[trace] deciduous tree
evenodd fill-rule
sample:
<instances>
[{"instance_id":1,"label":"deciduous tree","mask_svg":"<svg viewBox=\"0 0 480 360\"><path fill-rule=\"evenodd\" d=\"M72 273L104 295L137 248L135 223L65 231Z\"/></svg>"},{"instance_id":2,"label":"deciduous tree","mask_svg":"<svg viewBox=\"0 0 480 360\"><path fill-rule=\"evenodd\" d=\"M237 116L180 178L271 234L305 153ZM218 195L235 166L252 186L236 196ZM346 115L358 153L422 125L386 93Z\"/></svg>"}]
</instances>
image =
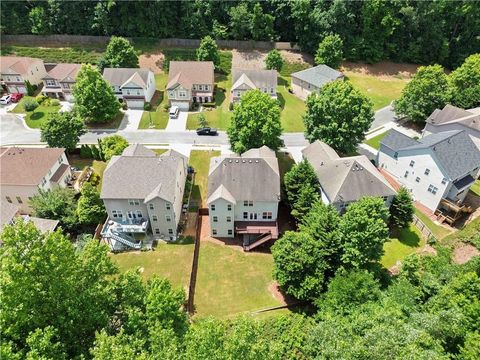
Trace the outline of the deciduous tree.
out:
<instances>
[{"instance_id":1,"label":"deciduous tree","mask_svg":"<svg viewBox=\"0 0 480 360\"><path fill-rule=\"evenodd\" d=\"M468 109L480 106L480 53L477 53L468 57L463 64L452 72L448 77L451 89L451 100L454 105L466 109Z\"/></svg>"},{"instance_id":2,"label":"deciduous tree","mask_svg":"<svg viewBox=\"0 0 480 360\"><path fill-rule=\"evenodd\" d=\"M128 140L119 135L111 135L104 138L99 141L100 150L102 157L104 161L109 161L113 156L117 155L121 155L124 149L129 146Z\"/></svg>"},{"instance_id":3,"label":"deciduous tree","mask_svg":"<svg viewBox=\"0 0 480 360\"><path fill-rule=\"evenodd\" d=\"M45 122L41 126L41 141L47 142L48 146L52 148L58 147L59 148L65 148L67 152L73 151L78 143L81 136L86 133L85 125L81 119L73 112L63 112L59 113L54 113L50 114Z\"/></svg>"},{"instance_id":4,"label":"deciduous tree","mask_svg":"<svg viewBox=\"0 0 480 360\"><path fill-rule=\"evenodd\" d=\"M74 229L77 225L76 206L75 195L73 190L66 188L57 188L45 191L40 189L37 195L33 196L30 202L34 215L38 217L47 219L58 220L61 227L68 231Z\"/></svg>"},{"instance_id":5,"label":"deciduous tree","mask_svg":"<svg viewBox=\"0 0 480 360\"><path fill-rule=\"evenodd\" d=\"M98 190L88 182L83 185L81 191L81 195L78 201L77 207L76 211L77 211L78 220L84 224L97 224L101 222L105 219L106 215L106 211L103 202L100 198L100 195Z\"/></svg>"},{"instance_id":6,"label":"deciduous tree","mask_svg":"<svg viewBox=\"0 0 480 360\"><path fill-rule=\"evenodd\" d=\"M257 1L253 7L251 22L251 29L252 39L258 41L273 41L275 37L274 26L274 22L275 18L272 14L264 13L261 4Z\"/></svg>"},{"instance_id":7,"label":"deciduous tree","mask_svg":"<svg viewBox=\"0 0 480 360\"><path fill-rule=\"evenodd\" d=\"M122 37L112 36L108 44L106 49L103 63L104 67L119 68L136 68L139 66L138 57L134 48L127 39Z\"/></svg>"},{"instance_id":8,"label":"deciduous tree","mask_svg":"<svg viewBox=\"0 0 480 360\"><path fill-rule=\"evenodd\" d=\"M206 36L201 40L199 48L196 51L197 61L211 61L215 64L215 69L218 69L220 62L220 58L218 50L218 46L213 38L209 36Z\"/></svg>"},{"instance_id":9,"label":"deciduous tree","mask_svg":"<svg viewBox=\"0 0 480 360\"><path fill-rule=\"evenodd\" d=\"M267 69L273 69L278 71L279 72L281 71L284 63L284 61L279 51L275 49L274 49L270 51L269 51L265 60L265 64Z\"/></svg>"},{"instance_id":10,"label":"deciduous tree","mask_svg":"<svg viewBox=\"0 0 480 360\"><path fill-rule=\"evenodd\" d=\"M316 52L315 57L315 62L317 65L324 64L331 67L335 69L339 68L340 64L343 59L343 42L341 38L338 34L333 34L325 37L320 43Z\"/></svg>"}]
</instances>

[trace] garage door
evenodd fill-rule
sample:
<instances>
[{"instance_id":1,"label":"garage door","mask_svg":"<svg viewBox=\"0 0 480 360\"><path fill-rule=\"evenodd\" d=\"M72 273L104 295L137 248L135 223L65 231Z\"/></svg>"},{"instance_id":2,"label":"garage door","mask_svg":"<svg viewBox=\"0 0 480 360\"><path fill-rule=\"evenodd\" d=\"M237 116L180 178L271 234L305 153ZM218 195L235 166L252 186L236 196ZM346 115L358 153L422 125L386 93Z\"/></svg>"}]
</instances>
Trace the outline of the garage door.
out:
<instances>
[{"instance_id":1,"label":"garage door","mask_svg":"<svg viewBox=\"0 0 480 360\"><path fill-rule=\"evenodd\" d=\"M142 100L127 100L127 104L128 108L143 108L144 106L144 101Z\"/></svg>"},{"instance_id":2,"label":"garage door","mask_svg":"<svg viewBox=\"0 0 480 360\"><path fill-rule=\"evenodd\" d=\"M27 92L26 87L24 86L9 86L8 89L10 93L19 93L26 94Z\"/></svg>"},{"instance_id":3,"label":"garage door","mask_svg":"<svg viewBox=\"0 0 480 360\"><path fill-rule=\"evenodd\" d=\"M171 106L176 106L181 110L188 111L189 109L189 103L187 102L180 102L172 101L171 104Z\"/></svg>"}]
</instances>

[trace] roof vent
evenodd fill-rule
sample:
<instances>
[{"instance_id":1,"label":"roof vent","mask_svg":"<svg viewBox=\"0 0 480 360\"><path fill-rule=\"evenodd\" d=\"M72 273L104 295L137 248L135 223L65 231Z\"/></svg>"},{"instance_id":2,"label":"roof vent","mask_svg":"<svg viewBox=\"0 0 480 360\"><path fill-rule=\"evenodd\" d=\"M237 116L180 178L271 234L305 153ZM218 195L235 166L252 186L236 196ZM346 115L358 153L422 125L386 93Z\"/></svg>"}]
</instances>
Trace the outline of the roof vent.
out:
<instances>
[{"instance_id":1,"label":"roof vent","mask_svg":"<svg viewBox=\"0 0 480 360\"><path fill-rule=\"evenodd\" d=\"M249 160L249 163L252 163L252 160Z\"/></svg>"},{"instance_id":2,"label":"roof vent","mask_svg":"<svg viewBox=\"0 0 480 360\"><path fill-rule=\"evenodd\" d=\"M239 163L239 160L237 159L236 158L235 163Z\"/></svg>"},{"instance_id":3,"label":"roof vent","mask_svg":"<svg viewBox=\"0 0 480 360\"><path fill-rule=\"evenodd\" d=\"M246 160L244 159L243 158L242 163L246 163Z\"/></svg>"},{"instance_id":4,"label":"roof vent","mask_svg":"<svg viewBox=\"0 0 480 360\"><path fill-rule=\"evenodd\" d=\"M258 158L257 160L255 160L256 163L260 163L259 162Z\"/></svg>"}]
</instances>

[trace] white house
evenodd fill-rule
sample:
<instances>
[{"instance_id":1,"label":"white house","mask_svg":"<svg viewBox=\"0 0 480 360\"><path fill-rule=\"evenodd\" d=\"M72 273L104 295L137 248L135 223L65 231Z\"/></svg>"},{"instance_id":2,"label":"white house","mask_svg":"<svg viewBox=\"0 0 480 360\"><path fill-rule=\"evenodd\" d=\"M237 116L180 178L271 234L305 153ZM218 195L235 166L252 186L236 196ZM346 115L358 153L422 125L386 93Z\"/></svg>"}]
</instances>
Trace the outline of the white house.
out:
<instances>
[{"instance_id":1,"label":"white house","mask_svg":"<svg viewBox=\"0 0 480 360\"><path fill-rule=\"evenodd\" d=\"M149 70L134 68L105 68L103 74L104 79L111 85L118 99L126 103L129 108L138 108L143 109L145 103L151 101L152 98L155 92L155 80L153 72Z\"/></svg>"},{"instance_id":2,"label":"white house","mask_svg":"<svg viewBox=\"0 0 480 360\"><path fill-rule=\"evenodd\" d=\"M277 79L278 75L276 70L250 69L234 69L232 73L232 82L233 84L231 90L231 102L238 102L243 94L247 91L257 89L265 93L276 100L277 96Z\"/></svg>"},{"instance_id":3,"label":"white house","mask_svg":"<svg viewBox=\"0 0 480 360\"><path fill-rule=\"evenodd\" d=\"M462 203L469 189L478 176L480 167L480 152L466 132L457 130L428 135L419 140L415 140L393 129L381 140L381 145L377 157L378 165L394 177L394 179L411 191L412 197L434 212L439 208L452 208L452 204L457 205Z\"/></svg>"},{"instance_id":4,"label":"white house","mask_svg":"<svg viewBox=\"0 0 480 360\"><path fill-rule=\"evenodd\" d=\"M320 191L322 202L333 205L340 212L344 212L346 208L349 204L367 196L380 197L384 200L386 206L390 207L396 192L377 169L369 160L365 155L347 157L341 158L329 145L317 140L302 150L303 158L307 160L313 167L317 176L320 186Z\"/></svg>"},{"instance_id":5,"label":"white house","mask_svg":"<svg viewBox=\"0 0 480 360\"><path fill-rule=\"evenodd\" d=\"M278 162L275 152L264 145L262 148L252 149L239 156L221 156L212 158L210 164L208 184L207 204L209 208L209 213L211 236L216 237L233 237L237 234L243 236L243 248L247 251L269 240L278 238L278 229L277 220L280 197L280 179Z\"/></svg>"},{"instance_id":6,"label":"white house","mask_svg":"<svg viewBox=\"0 0 480 360\"><path fill-rule=\"evenodd\" d=\"M42 84L42 79L46 76L46 71L43 60L35 58L26 57L0 56L1 76L2 84L6 86L9 93L18 93L27 94L26 82L28 81L32 85L38 85Z\"/></svg>"}]
</instances>

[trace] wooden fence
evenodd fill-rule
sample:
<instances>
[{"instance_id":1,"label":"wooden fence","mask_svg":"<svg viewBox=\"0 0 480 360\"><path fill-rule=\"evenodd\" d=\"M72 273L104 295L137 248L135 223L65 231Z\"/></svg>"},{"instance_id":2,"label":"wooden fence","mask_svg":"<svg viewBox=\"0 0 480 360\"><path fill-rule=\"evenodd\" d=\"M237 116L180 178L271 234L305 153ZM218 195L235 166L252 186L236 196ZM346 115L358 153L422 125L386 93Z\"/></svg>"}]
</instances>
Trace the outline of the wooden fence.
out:
<instances>
[{"instance_id":1,"label":"wooden fence","mask_svg":"<svg viewBox=\"0 0 480 360\"><path fill-rule=\"evenodd\" d=\"M198 263L200 247L201 232L202 222L202 214L199 208L197 215L196 226L196 230L194 250L192 265L189 287L187 303L187 311L191 314L195 313L194 299L195 293L196 281L198 269Z\"/></svg>"},{"instance_id":2,"label":"wooden fence","mask_svg":"<svg viewBox=\"0 0 480 360\"><path fill-rule=\"evenodd\" d=\"M413 223L425 238L426 239L428 240L434 238L432 239L436 240L436 238L430 229L415 215L413 215Z\"/></svg>"}]
</instances>

